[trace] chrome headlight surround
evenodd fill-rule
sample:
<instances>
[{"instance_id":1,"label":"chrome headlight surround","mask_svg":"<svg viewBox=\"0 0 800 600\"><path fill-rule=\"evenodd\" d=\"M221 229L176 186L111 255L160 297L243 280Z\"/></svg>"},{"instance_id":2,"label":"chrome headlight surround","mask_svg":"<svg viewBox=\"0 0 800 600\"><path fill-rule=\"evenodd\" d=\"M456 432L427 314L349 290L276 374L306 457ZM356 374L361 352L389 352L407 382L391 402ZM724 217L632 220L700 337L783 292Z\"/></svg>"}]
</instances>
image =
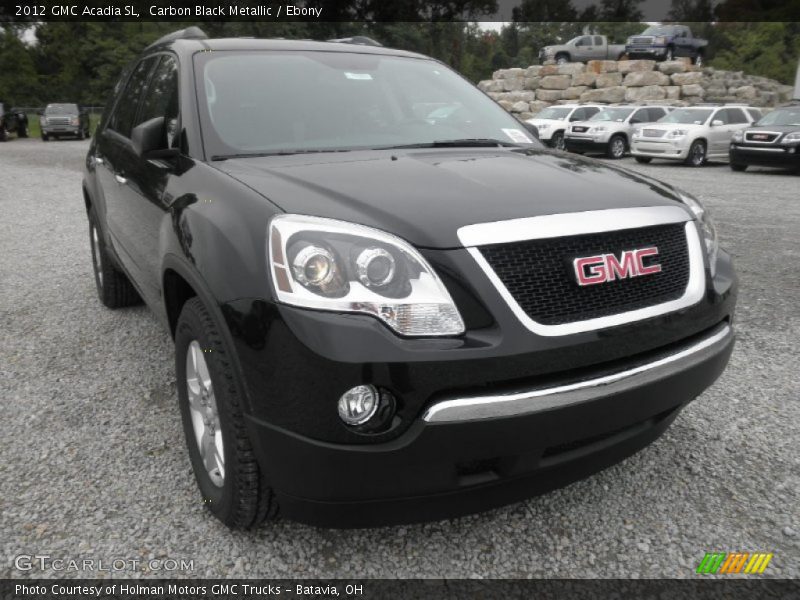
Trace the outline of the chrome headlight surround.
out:
<instances>
[{"instance_id":1,"label":"chrome headlight surround","mask_svg":"<svg viewBox=\"0 0 800 600\"><path fill-rule=\"evenodd\" d=\"M712 277L715 275L719 247L716 228L711 217L709 210L704 207L697 199L685 192L679 191L680 198L690 209L694 215L703 239L709 263L710 270Z\"/></svg>"},{"instance_id":2,"label":"chrome headlight surround","mask_svg":"<svg viewBox=\"0 0 800 600\"><path fill-rule=\"evenodd\" d=\"M275 216L269 223L267 252L273 289L279 302L300 307L339 313L359 313L374 316L399 335L411 337L453 336L461 334L466 330L461 316L444 284L422 255L407 242L391 234L367 226L331 219L302 215L285 214ZM382 259L392 257L385 262L390 265L377 280L369 284L366 278L370 259ZM304 276L304 260L315 260L329 270L317 279Z\"/></svg>"},{"instance_id":3,"label":"chrome headlight surround","mask_svg":"<svg viewBox=\"0 0 800 600\"><path fill-rule=\"evenodd\" d=\"M665 136L670 139L681 139L687 135L687 130L681 129L670 130Z\"/></svg>"},{"instance_id":4,"label":"chrome headlight surround","mask_svg":"<svg viewBox=\"0 0 800 600\"><path fill-rule=\"evenodd\" d=\"M786 134L781 141L784 143L796 143L800 142L800 131L797 131Z\"/></svg>"}]
</instances>

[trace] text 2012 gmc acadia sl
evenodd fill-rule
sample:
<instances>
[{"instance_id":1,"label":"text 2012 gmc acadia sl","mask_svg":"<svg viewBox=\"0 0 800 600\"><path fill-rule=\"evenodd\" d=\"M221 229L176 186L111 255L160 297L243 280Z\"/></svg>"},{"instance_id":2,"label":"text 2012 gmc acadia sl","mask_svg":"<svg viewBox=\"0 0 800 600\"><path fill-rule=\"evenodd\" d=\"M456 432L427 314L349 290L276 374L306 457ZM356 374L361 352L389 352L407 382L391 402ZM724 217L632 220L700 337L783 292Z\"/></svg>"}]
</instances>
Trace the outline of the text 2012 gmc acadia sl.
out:
<instances>
[{"instance_id":1,"label":"text 2012 gmc acadia sl","mask_svg":"<svg viewBox=\"0 0 800 600\"><path fill-rule=\"evenodd\" d=\"M586 158L544 149L513 116L440 62L416 54L354 43L207 38L196 28L170 35L149 47L123 74L88 152L83 187L97 288L101 302L111 309L144 300L174 336L178 399L190 460L205 504L216 517L233 527L251 527L276 515L337 528L448 518L515 502L585 477L634 453L660 436L684 406L715 381L727 364L735 340L732 329L737 282L729 255L718 248L714 226L698 200L659 181Z\"/></svg>"}]
</instances>

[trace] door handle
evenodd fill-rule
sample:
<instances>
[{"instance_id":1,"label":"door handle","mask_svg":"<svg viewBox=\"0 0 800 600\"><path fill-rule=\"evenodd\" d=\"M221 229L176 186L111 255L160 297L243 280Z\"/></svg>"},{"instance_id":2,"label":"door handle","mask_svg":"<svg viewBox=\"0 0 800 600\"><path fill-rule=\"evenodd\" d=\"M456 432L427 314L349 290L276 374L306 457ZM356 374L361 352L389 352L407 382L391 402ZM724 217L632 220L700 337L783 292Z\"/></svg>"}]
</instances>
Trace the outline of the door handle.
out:
<instances>
[{"instance_id":1,"label":"door handle","mask_svg":"<svg viewBox=\"0 0 800 600\"><path fill-rule=\"evenodd\" d=\"M122 185L126 184L128 179L118 174L115 174L115 178L118 183Z\"/></svg>"}]
</instances>

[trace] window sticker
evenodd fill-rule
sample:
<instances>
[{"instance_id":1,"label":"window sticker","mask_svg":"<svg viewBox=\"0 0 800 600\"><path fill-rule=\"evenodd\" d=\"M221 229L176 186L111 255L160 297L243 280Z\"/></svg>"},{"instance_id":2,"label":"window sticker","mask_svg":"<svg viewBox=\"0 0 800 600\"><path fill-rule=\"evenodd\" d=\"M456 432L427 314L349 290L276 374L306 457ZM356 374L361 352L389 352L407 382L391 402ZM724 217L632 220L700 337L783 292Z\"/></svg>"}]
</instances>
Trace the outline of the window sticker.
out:
<instances>
[{"instance_id":1,"label":"window sticker","mask_svg":"<svg viewBox=\"0 0 800 600\"><path fill-rule=\"evenodd\" d=\"M501 129L513 142L518 143L531 143L531 139L522 131L518 129L510 128Z\"/></svg>"}]
</instances>

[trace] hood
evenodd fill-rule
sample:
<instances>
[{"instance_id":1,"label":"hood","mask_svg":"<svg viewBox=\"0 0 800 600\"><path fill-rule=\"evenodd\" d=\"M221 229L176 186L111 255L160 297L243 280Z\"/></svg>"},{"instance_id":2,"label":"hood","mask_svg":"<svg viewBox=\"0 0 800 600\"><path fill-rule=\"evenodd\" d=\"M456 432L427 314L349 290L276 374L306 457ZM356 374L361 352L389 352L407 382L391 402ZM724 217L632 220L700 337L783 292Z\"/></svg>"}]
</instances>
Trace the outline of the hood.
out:
<instances>
[{"instance_id":1,"label":"hood","mask_svg":"<svg viewBox=\"0 0 800 600\"><path fill-rule=\"evenodd\" d=\"M358 223L394 233L419 247L436 248L459 248L457 230L465 225L552 214L616 208L679 205L676 194L669 186L623 169L609 166L597 161L544 150L522 152L500 149L435 149L407 151L363 151L234 159L211 164L261 194L286 212L319 216Z\"/></svg>"},{"instance_id":2,"label":"hood","mask_svg":"<svg viewBox=\"0 0 800 600\"><path fill-rule=\"evenodd\" d=\"M648 129L656 129L668 131L679 129L686 129L691 130L700 129L704 129L709 126L702 124L697 124L693 123L689 124L674 123L670 123L652 122L654 123L642 124L639 125L646 125Z\"/></svg>"},{"instance_id":3,"label":"hood","mask_svg":"<svg viewBox=\"0 0 800 600\"><path fill-rule=\"evenodd\" d=\"M783 134L800 131L800 125L765 125L763 126L753 126L749 127L744 131L749 132L779 132Z\"/></svg>"},{"instance_id":4,"label":"hood","mask_svg":"<svg viewBox=\"0 0 800 600\"><path fill-rule=\"evenodd\" d=\"M565 119L552 119L538 118L534 117L526 120L526 122L534 125L547 124L552 124L569 125Z\"/></svg>"}]
</instances>

